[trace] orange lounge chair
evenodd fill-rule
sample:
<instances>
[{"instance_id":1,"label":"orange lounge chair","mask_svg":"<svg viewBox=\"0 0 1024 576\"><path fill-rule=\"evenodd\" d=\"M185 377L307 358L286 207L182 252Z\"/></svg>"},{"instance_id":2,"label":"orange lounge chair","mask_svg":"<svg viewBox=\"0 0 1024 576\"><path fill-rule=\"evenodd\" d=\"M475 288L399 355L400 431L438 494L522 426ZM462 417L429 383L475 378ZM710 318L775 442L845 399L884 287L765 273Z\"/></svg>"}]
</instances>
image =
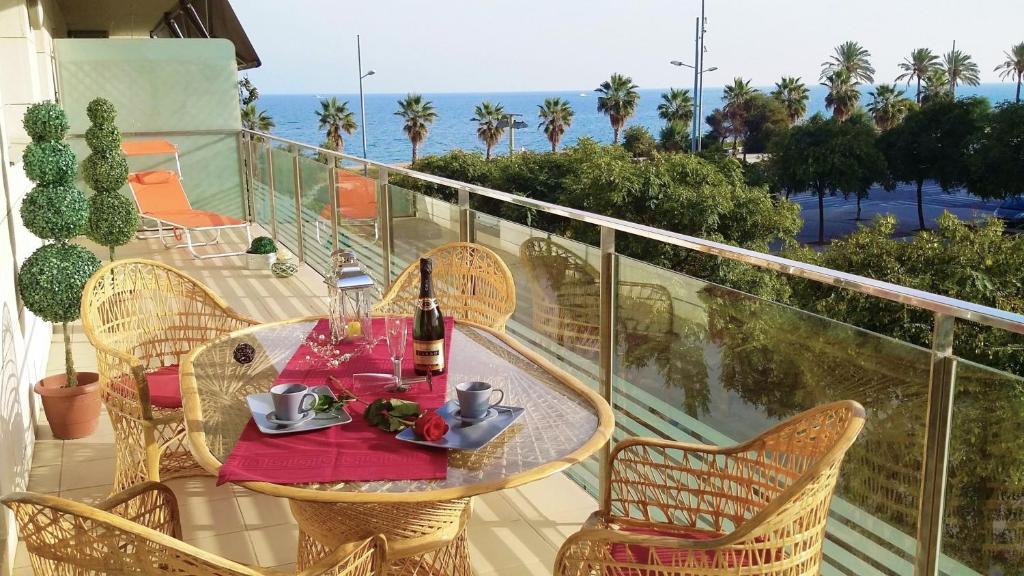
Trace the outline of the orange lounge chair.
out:
<instances>
[{"instance_id":1,"label":"orange lounge chair","mask_svg":"<svg viewBox=\"0 0 1024 576\"><path fill-rule=\"evenodd\" d=\"M373 179L358 175L342 169L336 169L336 192L340 218L351 221L351 224L373 226L375 240L377 237L377 202L376 183ZM330 221L333 207L329 202L323 208L320 214L321 218Z\"/></svg>"},{"instance_id":2,"label":"orange lounge chair","mask_svg":"<svg viewBox=\"0 0 1024 576\"><path fill-rule=\"evenodd\" d=\"M179 173L172 170L149 170L129 174L128 183L141 217L155 223L155 228L144 229L156 232L155 237L159 237L166 248L187 247L194 258L200 259L239 255L245 251L215 253L199 255L194 247L211 245L219 243L222 230L232 228L245 228L247 246L252 237L248 222L213 212L193 209L182 186ZM155 155L166 154L173 155L180 171L180 164L176 147L168 141L136 141L123 143L122 147L126 156ZM212 237L204 242L194 242L192 236L194 232L213 233ZM172 236L179 242L167 241Z\"/></svg>"}]
</instances>

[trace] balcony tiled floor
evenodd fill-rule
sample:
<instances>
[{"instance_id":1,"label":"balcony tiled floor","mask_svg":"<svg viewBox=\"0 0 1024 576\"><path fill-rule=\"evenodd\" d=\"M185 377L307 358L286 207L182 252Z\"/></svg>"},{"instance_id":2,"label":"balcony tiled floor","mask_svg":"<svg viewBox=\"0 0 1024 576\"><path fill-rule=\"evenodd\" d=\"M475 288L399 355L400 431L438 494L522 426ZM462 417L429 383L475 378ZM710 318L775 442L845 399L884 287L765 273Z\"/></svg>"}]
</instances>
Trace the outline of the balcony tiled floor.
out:
<instances>
[{"instance_id":1,"label":"balcony tiled floor","mask_svg":"<svg viewBox=\"0 0 1024 576\"><path fill-rule=\"evenodd\" d=\"M568 478L560 474L531 484L475 498L469 533L473 563L477 576L550 574L557 548L597 506L593 499ZM212 476L168 481L178 497L186 542L241 562L269 567L288 567L295 559L297 530L285 501L228 485L217 487ZM301 267L297 275L288 279L277 279L268 271L245 271L243 256L200 261L192 259L185 250L164 250L157 240L136 241L118 250L118 257L145 257L169 263L206 283L239 311L265 321L321 313L326 309L321 277L309 267ZM86 502L95 502L107 497L113 474L113 432L105 415L97 432L87 439L64 442L52 439L45 422L37 426L37 439L28 489ZM82 333L79 325L75 325L72 340L77 369L95 370L95 354ZM50 374L64 370L61 334L55 333L49 363ZM27 555L20 545L15 560L15 574L30 574Z\"/></svg>"}]
</instances>

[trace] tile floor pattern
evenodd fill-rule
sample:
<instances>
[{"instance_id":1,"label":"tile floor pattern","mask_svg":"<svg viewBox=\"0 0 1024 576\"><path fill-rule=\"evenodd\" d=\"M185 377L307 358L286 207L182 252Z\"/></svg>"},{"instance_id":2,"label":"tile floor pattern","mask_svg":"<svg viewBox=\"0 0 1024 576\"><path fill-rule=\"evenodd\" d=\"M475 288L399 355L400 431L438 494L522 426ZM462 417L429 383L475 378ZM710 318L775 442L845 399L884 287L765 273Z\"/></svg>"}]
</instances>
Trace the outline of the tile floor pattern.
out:
<instances>
[{"instance_id":1,"label":"tile floor pattern","mask_svg":"<svg viewBox=\"0 0 1024 576\"><path fill-rule=\"evenodd\" d=\"M562 474L523 486L475 498L472 519L468 528L473 565L477 576L551 574L556 550L568 535L574 532L597 506L593 498ZM216 487L212 476L172 480L168 482L178 497L185 540L201 548L247 564L287 568L294 563L298 531L285 501L229 485ZM156 240L134 242L118 250L118 258L143 257L163 261L181 269L210 286L238 310L264 321L321 313L326 309L321 276L304 265L292 279L277 279L268 272L245 270L242 256L200 261L190 258L185 250L165 251ZM96 433L86 439L63 441L53 439L45 422L37 426L37 438L28 489L94 504L108 495L113 475L113 433L105 414ZM71 344L78 370L96 370L95 354L76 323ZM48 373L63 371L63 344L59 333L54 334ZM28 557L23 547L19 545L14 574L31 574ZM96 250L98 256L105 257L105 250Z\"/></svg>"}]
</instances>

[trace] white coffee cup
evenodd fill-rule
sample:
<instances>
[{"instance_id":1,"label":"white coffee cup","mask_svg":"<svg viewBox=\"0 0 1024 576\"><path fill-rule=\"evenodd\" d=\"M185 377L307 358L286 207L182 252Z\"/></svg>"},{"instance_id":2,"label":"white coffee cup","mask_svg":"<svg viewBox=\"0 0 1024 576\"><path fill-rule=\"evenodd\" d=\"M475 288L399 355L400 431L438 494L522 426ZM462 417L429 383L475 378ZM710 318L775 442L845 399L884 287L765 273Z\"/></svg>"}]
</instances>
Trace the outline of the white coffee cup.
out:
<instances>
[{"instance_id":1,"label":"white coffee cup","mask_svg":"<svg viewBox=\"0 0 1024 576\"><path fill-rule=\"evenodd\" d=\"M476 419L484 417L489 409L499 404L503 399L503 391L492 387L489 383L477 381L459 383L455 386L462 418ZM492 402L493 395L497 391L498 399Z\"/></svg>"},{"instance_id":2,"label":"white coffee cup","mask_svg":"<svg viewBox=\"0 0 1024 576\"><path fill-rule=\"evenodd\" d=\"M313 409L317 401L317 395L309 391L308 386L297 383L284 383L273 386L270 391L274 406L274 417L278 420L288 422L300 420ZM311 401L306 405L307 398Z\"/></svg>"}]
</instances>

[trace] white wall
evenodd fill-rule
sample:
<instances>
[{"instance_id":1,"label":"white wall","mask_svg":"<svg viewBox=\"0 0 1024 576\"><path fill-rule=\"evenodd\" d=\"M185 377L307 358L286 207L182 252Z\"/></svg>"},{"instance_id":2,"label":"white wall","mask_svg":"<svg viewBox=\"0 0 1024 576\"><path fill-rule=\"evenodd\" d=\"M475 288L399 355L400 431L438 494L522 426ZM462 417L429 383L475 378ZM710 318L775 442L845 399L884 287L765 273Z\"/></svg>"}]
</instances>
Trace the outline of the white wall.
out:
<instances>
[{"instance_id":1,"label":"white wall","mask_svg":"<svg viewBox=\"0 0 1024 576\"><path fill-rule=\"evenodd\" d=\"M21 125L22 114L32 102L55 98L52 76L52 37L64 35L62 22L52 0L0 0L0 148L0 296L0 456L0 494L26 489L34 439L35 398L31 391L34 382L44 376L51 337L51 327L22 307L16 293L15 279L20 263L40 245L40 241L23 227L18 213L23 197L32 188L21 167L21 153L28 140ZM0 574L10 574L17 538L11 514L5 507L0 513Z\"/></svg>"}]
</instances>

